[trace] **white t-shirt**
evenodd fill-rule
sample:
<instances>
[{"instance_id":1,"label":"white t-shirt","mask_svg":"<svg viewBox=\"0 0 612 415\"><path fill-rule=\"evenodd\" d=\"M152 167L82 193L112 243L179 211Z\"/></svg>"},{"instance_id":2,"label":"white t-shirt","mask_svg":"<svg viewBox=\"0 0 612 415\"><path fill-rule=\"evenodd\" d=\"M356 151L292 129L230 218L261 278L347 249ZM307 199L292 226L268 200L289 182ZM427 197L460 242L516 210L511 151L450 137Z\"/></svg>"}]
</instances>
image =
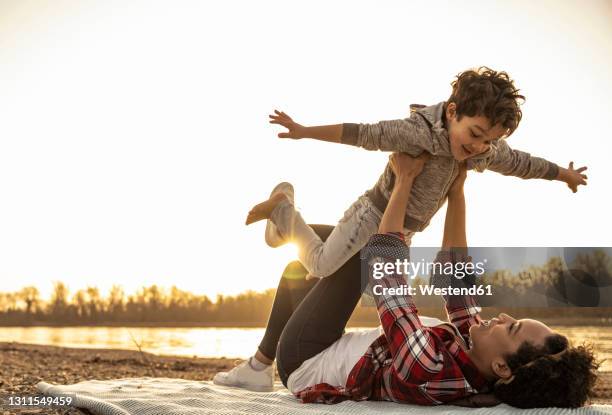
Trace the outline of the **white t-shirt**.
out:
<instances>
[{"instance_id":1,"label":"white t-shirt","mask_svg":"<svg viewBox=\"0 0 612 415\"><path fill-rule=\"evenodd\" d=\"M294 394L310 386L321 383L327 383L333 386L345 386L349 375L355 365L365 353L373 341L384 333L381 326L373 329L362 330L345 333L342 337L320 353L303 362L301 366L291 373L287 381L287 387ZM418 316L424 326L431 327L449 323L438 319L424 316Z\"/></svg>"}]
</instances>

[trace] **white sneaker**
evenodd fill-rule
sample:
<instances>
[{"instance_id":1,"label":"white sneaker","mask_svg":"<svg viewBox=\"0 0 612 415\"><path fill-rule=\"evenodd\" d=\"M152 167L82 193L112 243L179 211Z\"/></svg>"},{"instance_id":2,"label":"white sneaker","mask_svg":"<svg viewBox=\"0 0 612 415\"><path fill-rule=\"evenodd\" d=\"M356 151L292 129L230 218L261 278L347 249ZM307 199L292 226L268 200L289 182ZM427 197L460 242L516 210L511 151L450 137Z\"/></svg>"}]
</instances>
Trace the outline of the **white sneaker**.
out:
<instances>
[{"instance_id":1,"label":"white sneaker","mask_svg":"<svg viewBox=\"0 0 612 415\"><path fill-rule=\"evenodd\" d=\"M271 220L267 220L265 234L265 240L267 244L271 247L277 247L282 245L287 242L286 238L282 237L278 231L276 226ZM284 193L292 204L294 203L294 188L290 183L286 182L281 182L271 191L270 197L280 192Z\"/></svg>"},{"instance_id":2,"label":"white sneaker","mask_svg":"<svg viewBox=\"0 0 612 415\"><path fill-rule=\"evenodd\" d=\"M215 375L212 382L217 385L229 386L236 387L258 392L269 392L273 390L274 374L273 369L273 365L270 365L266 368L260 371L257 371L252 368L247 360L229 371L230 372L220 372Z\"/></svg>"}]
</instances>

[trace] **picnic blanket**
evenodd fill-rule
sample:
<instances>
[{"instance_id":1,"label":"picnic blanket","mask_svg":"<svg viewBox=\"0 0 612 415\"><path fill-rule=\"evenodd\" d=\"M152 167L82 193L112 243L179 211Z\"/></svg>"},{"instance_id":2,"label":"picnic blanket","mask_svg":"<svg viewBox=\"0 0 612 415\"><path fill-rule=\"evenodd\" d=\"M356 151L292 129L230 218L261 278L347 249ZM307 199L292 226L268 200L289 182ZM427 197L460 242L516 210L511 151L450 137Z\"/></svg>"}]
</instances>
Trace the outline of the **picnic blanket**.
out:
<instances>
[{"instance_id":1,"label":"picnic blanket","mask_svg":"<svg viewBox=\"0 0 612 415\"><path fill-rule=\"evenodd\" d=\"M521 410L505 405L501 405L491 408L467 408L449 405L429 407L374 401L355 402L347 401L333 405L300 403L287 389L277 382L273 392L261 393L215 385L208 381L197 381L169 378L140 377L109 380L90 380L71 385L56 385L44 382L37 383L38 390L45 395L52 396L71 394L74 399L73 406L87 409L97 415L152 415L156 414L173 415L214 414L254 414L277 415L293 414L302 415L340 414L365 415L374 413L384 415L409 415L492 414L496 415L511 414L569 414L573 415L594 414L612 414L612 405L594 405L573 410L556 408L548 408Z\"/></svg>"}]
</instances>

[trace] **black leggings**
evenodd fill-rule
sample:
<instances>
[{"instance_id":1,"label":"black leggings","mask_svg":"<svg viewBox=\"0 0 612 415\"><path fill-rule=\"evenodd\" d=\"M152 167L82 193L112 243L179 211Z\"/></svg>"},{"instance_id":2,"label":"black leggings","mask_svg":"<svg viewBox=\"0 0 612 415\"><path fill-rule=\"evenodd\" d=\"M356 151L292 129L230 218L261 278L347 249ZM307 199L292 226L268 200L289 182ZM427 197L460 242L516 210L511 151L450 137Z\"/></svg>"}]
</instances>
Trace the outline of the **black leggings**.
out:
<instances>
[{"instance_id":1,"label":"black leggings","mask_svg":"<svg viewBox=\"0 0 612 415\"><path fill-rule=\"evenodd\" d=\"M259 346L259 351L271 360L275 355L277 362L277 368L282 382L286 387L288 376L306 360L314 356L327 348L343 335L346 324L359 300L362 293L360 257L358 252L333 274L325 278L306 280L304 278L307 272L299 262L290 263L281 277L276 293L265 334ZM326 240L334 227L327 225L310 225L322 240Z\"/></svg>"}]
</instances>

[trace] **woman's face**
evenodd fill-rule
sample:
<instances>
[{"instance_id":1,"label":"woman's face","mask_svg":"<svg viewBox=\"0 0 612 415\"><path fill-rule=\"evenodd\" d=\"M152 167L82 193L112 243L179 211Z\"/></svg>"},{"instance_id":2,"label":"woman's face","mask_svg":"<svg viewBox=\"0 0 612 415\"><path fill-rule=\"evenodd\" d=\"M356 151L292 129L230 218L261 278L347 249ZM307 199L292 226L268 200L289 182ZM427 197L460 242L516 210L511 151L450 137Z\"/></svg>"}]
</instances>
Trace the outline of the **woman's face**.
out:
<instances>
[{"instance_id":1,"label":"woman's face","mask_svg":"<svg viewBox=\"0 0 612 415\"><path fill-rule=\"evenodd\" d=\"M487 320L482 320L479 324L471 326L469 331L472 342L472 347L473 351L481 361L492 363L501 360L505 362L504 356L515 353L523 342L527 341L537 346L543 346L546 338L555 333L550 328L538 320L528 319L523 319L517 320L506 314L502 313L497 317Z\"/></svg>"}]
</instances>

